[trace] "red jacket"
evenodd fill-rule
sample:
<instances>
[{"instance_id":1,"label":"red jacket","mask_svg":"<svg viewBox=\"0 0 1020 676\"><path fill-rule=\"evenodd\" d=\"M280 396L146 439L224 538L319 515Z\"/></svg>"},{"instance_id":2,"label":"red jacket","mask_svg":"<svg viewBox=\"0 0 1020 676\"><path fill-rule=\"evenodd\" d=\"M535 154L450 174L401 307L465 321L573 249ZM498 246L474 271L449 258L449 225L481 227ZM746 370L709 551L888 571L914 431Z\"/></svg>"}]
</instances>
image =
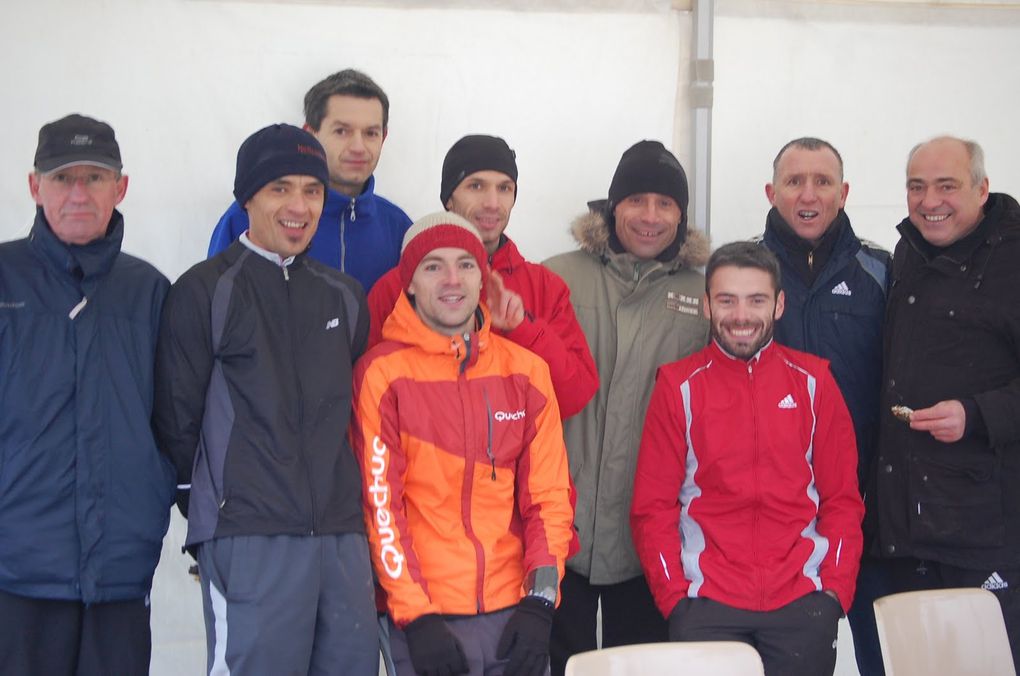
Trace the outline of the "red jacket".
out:
<instances>
[{"instance_id":1,"label":"red jacket","mask_svg":"<svg viewBox=\"0 0 1020 676\"><path fill-rule=\"evenodd\" d=\"M731 358L714 343L687 358L661 367L647 412L638 461L631 514L632 531L639 558L660 611L667 617L682 597L705 597L738 608L762 612L777 609L812 591L833 590L845 610L851 605L862 547L861 522L864 509L857 488L855 435L847 409L825 360L772 343L748 362Z\"/></svg>"},{"instance_id":2,"label":"red jacket","mask_svg":"<svg viewBox=\"0 0 1020 676\"><path fill-rule=\"evenodd\" d=\"M530 350L547 362L562 418L568 418L583 409L598 389L598 374L585 337L577 321L570 299L569 289L560 277L543 266L526 261L512 241L507 239L490 258L490 267L501 275L506 287L522 296L527 318L516 328L502 336ZM401 291L401 283L396 269L392 269L375 283L367 298L371 322L368 346L373 346L382 340L382 325L393 310Z\"/></svg>"}]
</instances>

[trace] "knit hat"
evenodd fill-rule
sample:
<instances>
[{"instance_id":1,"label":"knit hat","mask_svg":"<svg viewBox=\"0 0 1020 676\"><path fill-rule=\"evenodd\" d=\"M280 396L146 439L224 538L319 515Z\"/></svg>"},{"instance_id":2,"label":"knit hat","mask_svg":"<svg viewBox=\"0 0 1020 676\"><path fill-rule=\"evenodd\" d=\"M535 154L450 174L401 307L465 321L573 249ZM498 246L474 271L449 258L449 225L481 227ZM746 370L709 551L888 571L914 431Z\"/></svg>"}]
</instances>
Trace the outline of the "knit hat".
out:
<instances>
[{"instance_id":1,"label":"knit hat","mask_svg":"<svg viewBox=\"0 0 1020 676\"><path fill-rule=\"evenodd\" d=\"M233 193L239 205L243 207L262 187L274 180L287 175L311 176L321 181L325 187L329 185L329 176L325 153L321 145L313 135L297 127L286 124L274 124L257 131L245 140L238 151Z\"/></svg>"},{"instance_id":2,"label":"knit hat","mask_svg":"<svg viewBox=\"0 0 1020 676\"><path fill-rule=\"evenodd\" d=\"M683 213L685 222L689 198L687 178L683 168L675 156L666 149L660 142L644 140L637 143L624 152L614 174L609 190L609 212L613 212L618 204L628 196L638 193L655 193L669 196L675 200Z\"/></svg>"},{"instance_id":3,"label":"knit hat","mask_svg":"<svg viewBox=\"0 0 1020 676\"><path fill-rule=\"evenodd\" d=\"M123 169L119 146L113 129L109 124L78 114L72 114L43 126L40 130L34 165L36 171L45 174L70 166L82 164L96 166L116 171Z\"/></svg>"},{"instance_id":4,"label":"knit hat","mask_svg":"<svg viewBox=\"0 0 1020 676\"><path fill-rule=\"evenodd\" d=\"M500 172L510 177L515 182L515 199L518 174L515 153L502 138L484 135L468 135L457 141L447 153L443 163L440 195L441 203L445 207L456 188L466 177L478 171L489 170Z\"/></svg>"},{"instance_id":5,"label":"knit hat","mask_svg":"<svg viewBox=\"0 0 1020 676\"><path fill-rule=\"evenodd\" d=\"M427 215L414 222L406 232L404 237L398 266L401 282L405 290L409 287L416 268L424 257L430 252L438 248L451 247L465 250L473 256L484 276L486 270L487 256L481 239L473 225L468 221L455 213L443 211Z\"/></svg>"}]
</instances>

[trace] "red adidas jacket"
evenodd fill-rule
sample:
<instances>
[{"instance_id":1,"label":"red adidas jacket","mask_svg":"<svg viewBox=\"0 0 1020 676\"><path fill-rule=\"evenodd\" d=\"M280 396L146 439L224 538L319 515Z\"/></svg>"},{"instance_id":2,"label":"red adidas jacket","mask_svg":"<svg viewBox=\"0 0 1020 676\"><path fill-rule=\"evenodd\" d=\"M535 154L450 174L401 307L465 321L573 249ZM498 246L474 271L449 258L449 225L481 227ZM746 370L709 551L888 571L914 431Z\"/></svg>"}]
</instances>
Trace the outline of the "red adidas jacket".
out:
<instances>
[{"instance_id":1,"label":"red adidas jacket","mask_svg":"<svg viewBox=\"0 0 1020 676\"><path fill-rule=\"evenodd\" d=\"M847 409L825 360L772 343L748 362L729 357L714 343L687 358L661 367L647 412L638 461L631 514L632 537L659 610L667 617L682 597L706 597L739 609L771 611L815 590L833 590L845 610L851 605L862 547L861 522L864 510L857 486L855 435Z\"/></svg>"}]
</instances>

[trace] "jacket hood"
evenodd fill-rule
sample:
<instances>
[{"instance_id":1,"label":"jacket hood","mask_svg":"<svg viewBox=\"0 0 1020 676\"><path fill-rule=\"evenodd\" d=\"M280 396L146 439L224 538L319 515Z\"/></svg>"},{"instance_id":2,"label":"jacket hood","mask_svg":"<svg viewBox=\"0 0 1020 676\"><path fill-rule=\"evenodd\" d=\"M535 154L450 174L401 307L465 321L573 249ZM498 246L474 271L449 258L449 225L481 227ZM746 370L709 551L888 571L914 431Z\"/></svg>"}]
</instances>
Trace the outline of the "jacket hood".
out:
<instances>
[{"instance_id":1,"label":"jacket hood","mask_svg":"<svg viewBox=\"0 0 1020 676\"><path fill-rule=\"evenodd\" d=\"M583 251L601 257L613 254L609 246L609 226L604 214L598 206L593 206L589 211L575 218L571 225L571 233ZM710 252L710 242L708 236L702 231L688 226L686 239L680 248L673 262L677 262L686 267L702 267L707 264Z\"/></svg>"}]
</instances>

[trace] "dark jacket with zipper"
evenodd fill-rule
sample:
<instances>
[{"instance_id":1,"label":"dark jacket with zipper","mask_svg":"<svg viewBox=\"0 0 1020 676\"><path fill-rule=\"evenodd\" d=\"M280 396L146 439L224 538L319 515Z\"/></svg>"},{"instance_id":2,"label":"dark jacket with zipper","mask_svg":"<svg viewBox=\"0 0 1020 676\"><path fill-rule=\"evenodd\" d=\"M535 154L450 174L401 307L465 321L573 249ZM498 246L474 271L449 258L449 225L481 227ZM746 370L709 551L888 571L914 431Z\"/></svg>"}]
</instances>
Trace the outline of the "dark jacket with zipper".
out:
<instances>
[{"instance_id":1,"label":"dark jacket with zipper","mask_svg":"<svg viewBox=\"0 0 1020 676\"><path fill-rule=\"evenodd\" d=\"M153 403L153 362L161 309L169 286L167 279L148 263L122 252L123 217L115 210L104 237L82 246L63 244L51 230L40 207L29 237L0 245L0 589L16 595L40 599L77 600L87 604L140 599L148 595L169 520L174 488L172 466L158 451L150 426Z\"/></svg>"},{"instance_id":2,"label":"dark jacket with zipper","mask_svg":"<svg viewBox=\"0 0 1020 676\"><path fill-rule=\"evenodd\" d=\"M861 491L865 490L876 443L882 368L882 331L891 258L888 252L857 237L845 212L841 210L820 243L814 248L798 238L774 207L769 213L764 234L759 241L779 258L785 302L785 312L776 325L775 338L778 343L828 359L831 369L853 419L858 448L858 480Z\"/></svg>"},{"instance_id":3,"label":"dark jacket with zipper","mask_svg":"<svg viewBox=\"0 0 1020 676\"><path fill-rule=\"evenodd\" d=\"M224 252L189 269L172 287L166 305L158 344L155 425L160 447L176 465L179 485L191 488L182 505L189 519L187 547L218 537L244 535L312 535L363 531L359 471L346 437L351 405L352 364L363 351L369 325L364 294L352 278L300 254L288 265L278 265L237 241Z\"/></svg>"},{"instance_id":4,"label":"dark jacket with zipper","mask_svg":"<svg viewBox=\"0 0 1020 676\"><path fill-rule=\"evenodd\" d=\"M877 466L878 554L889 557L912 556L966 568L1015 567L1020 559L1020 402L1020 205L1007 194L991 194L984 208L985 216L974 232L944 249L931 248L908 218L897 226L902 236L895 250L885 336L885 362ZM953 399L972 401L966 435L954 444L937 441L927 432L914 431L891 414L890 406L903 405L916 409Z\"/></svg>"}]
</instances>

